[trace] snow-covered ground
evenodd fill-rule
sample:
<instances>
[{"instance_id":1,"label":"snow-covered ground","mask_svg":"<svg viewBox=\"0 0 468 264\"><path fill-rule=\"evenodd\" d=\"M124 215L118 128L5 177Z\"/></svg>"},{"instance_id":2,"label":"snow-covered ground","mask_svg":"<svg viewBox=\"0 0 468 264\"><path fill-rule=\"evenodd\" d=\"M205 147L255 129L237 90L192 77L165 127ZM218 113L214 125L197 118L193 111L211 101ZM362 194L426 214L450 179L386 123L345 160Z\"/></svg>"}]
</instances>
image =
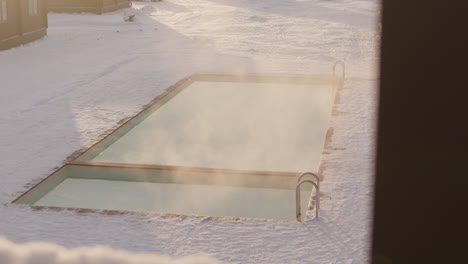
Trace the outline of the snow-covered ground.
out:
<instances>
[{"instance_id":1,"label":"snow-covered ground","mask_svg":"<svg viewBox=\"0 0 468 264\"><path fill-rule=\"evenodd\" d=\"M104 246L83 247L71 249L67 249L52 243L42 242L31 242L19 245L6 240L0 237L0 263L5 264L218 264L219 262L210 257L201 255L175 258L166 256L161 256L153 254L137 253L133 253L122 250L117 250Z\"/></svg>"},{"instance_id":2,"label":"snow-covered ground","mask_svg":"<svg viewBox=\"0 0 468 264\"><path fill-rule=\"evenodd\" d=\"M133 8L103 15L79 14L49 14L49 31L46 39L0 53L0 235L15 242L46 241L69 247L104 245L118 249L175 256L206 253L225 263L364 263L368 259L371 218L373 161L377 83L379 0L268 0L167 0L155 3L135 2ZM132 116L170 85L193 73L211 72L230 73L283 73L300 74L329 73L335 60L344 60L347 66L347 78L332 119L333 137L322 158L325 165L321 217L302 224L250 219L244 220L186 217L167 217L156 213L144 214L105 215L96 213L80 214L68 211L36 211L27 206L13 205L12 201L64 163L67 156L93 143L106 131L116 127L119 120ZM123 16L136 12L136 22L123 22Z\"/></svg>"}]
</instances>

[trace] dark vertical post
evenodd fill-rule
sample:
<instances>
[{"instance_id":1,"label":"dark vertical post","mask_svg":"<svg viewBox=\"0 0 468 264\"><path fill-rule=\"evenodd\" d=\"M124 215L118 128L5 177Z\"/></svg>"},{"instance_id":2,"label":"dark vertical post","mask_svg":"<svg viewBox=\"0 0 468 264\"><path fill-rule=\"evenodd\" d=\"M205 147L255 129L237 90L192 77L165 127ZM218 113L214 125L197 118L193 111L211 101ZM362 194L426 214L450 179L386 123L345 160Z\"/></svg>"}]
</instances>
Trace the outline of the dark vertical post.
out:
<instances>
[{"instance_id":1,"label":"dark vertical post","mask_svg":"<svg viewBox=\"0 0 468 264\"><path fill-rule=\"evenodd\" d=\"M406 0L383 0L383 32L381 58L381 79L378 134L378 141L373 237L373 263L468 263L467 239L468 163L468 45L467 40L468 10L466 1Z\"/></svg>"}]
</instances>

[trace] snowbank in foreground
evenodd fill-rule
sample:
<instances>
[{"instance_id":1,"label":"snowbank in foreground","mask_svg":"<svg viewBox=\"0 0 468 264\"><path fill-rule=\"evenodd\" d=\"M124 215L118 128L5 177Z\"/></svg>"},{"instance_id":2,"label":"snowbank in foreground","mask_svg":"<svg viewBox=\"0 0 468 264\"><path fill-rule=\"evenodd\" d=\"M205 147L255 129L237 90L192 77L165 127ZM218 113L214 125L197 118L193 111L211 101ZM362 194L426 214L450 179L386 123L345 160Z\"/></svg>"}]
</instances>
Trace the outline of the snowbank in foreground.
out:
<instances>
[{"instance_id":1,"label":"snowbank in foreground","mask_svg":"<svg viewBox=\"0 0 468 264\"><path fill-rule=\"evenodd\" d=\"M110 264L193 264L213 264L220 263L207 256L196 256L180 258L173 258L150 254L137 254L102 246L90 247L84 247L73 249L67 249L51 243L36 242L19 245L0 237L0 263L5 264L41 264L45 263L50 264L87 264L91 263Z\"/></svg>"}]
</instances>

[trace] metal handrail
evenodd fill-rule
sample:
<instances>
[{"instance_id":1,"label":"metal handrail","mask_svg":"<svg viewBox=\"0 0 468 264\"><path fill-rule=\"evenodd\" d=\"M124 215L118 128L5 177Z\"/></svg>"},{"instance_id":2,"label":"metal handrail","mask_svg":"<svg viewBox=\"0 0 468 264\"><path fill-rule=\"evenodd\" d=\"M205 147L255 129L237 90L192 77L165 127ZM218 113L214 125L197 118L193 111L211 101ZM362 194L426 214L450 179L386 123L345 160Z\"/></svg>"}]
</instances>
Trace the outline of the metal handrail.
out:
<instances>
[{"instance_id":1,"label":"metal handrail","mask_svg":"<svg viewBox=\"0 0 468 264\"><path fill-rule=\"evenodd\" d=\"M320 185L320 180L318 175L314 173L310 172L306 172L302 174L298 177L297 182L298 184L302 179L303 177L309 175L314 177L316 181L317 185Z\"/></svg>"},{"instance_id":2,"label":"metal handrail","mask_svg":"<svg viewBox=\"0 0 468 264\"><path fill-rule=\"evenodd\" d=\"M317 186L318 186L319 189L320 187L320 180L318 175L314 173L310 172L306 172L302 174L298 177L297 182L298 184L301 181L304 176L313 176L316 181ZM312 210L312 204L309 204L308 210Z\"/></svg>"},{"instance_id":3,"label":"metal handrail","mask_svg":"<svg viewBox=\"0 0 468 264\"><path fill-rule=\"evenodd\" d=\"M320 195L319 188L319 187L314 181L310 180L303 180L296 184L296 220L300 222L301 222L301 205L300 190L300 186L305 183L311 183L316 189L316 206L315 211L316 209L316 216L314 217L318 218L319 216L319 204L320 200L319 193Z\"/></svg>"},{"instance_id":4,"label":"metal handrail","mask_svg":"<svg viewBox=\"0 0 468 264\"><path fill-rule=\"evenodd\" d=\"M333 74L335 77L336 73L336 66L339 65L342 67L342 75L341 77L343 82L345 78L345 63L342 61L339 61L335 62L335 63L333 67Z\"/></svg>"}]
</instances>

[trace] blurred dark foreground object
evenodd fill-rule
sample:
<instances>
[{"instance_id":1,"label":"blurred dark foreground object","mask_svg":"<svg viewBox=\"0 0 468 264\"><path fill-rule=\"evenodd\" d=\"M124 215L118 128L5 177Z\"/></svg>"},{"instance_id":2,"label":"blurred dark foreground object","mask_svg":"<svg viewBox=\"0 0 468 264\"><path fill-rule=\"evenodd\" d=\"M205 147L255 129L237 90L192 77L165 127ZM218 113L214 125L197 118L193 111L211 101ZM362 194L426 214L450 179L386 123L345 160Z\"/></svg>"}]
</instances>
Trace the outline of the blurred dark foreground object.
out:
<instances>
[{"instance_id":1,"label":"blurred dark foreground object","mask_svg":"<svg viewBox=\"0 0 468 264\"><path fill-rule=\"evenodd\" d=\"M467 27L468 1L406 0L383 0L383 28L381 58L381 80L379 114L373 240L373 263L468 263L468 254L466 250L468 235L467 229L468 175L468 60Z\"/></svg>"}]
</instances>

